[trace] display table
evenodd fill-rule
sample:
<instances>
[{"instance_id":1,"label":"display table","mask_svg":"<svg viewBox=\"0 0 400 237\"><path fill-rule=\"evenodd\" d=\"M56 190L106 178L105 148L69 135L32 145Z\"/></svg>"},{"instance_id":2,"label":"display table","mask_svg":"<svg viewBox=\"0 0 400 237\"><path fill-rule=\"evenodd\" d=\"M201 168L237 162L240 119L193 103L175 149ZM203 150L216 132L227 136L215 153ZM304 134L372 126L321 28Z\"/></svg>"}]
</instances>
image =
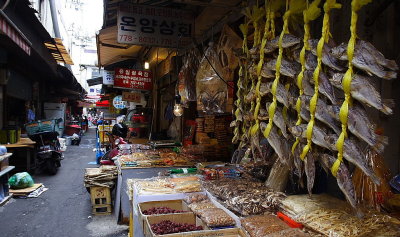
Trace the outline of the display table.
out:
<instances>
[{"instance_id":1,"label":"display table","mask_svg":"<svg viewBox=\"0 0 400 237\"><path fill-rule=\"evenodd\" d=\"M28 138L20 138L20 139L17 143L11 144L7 144L3 145L8 149L8 151L14 154L10 160L10 164L11 164L15 165L17 170L20 171L31 171L34 167L35 169L35 161L36 159L34 151L33 153L35 146L36 142ZM19 158L25 159L23 161L19 163ZM21 167L20 163L25 163L26 165L22 167Z\"/></svg>"},{"instance_id":2,"label":"display table","mask_svg":"<svg viewBox=\"0 0 400 237\"><path fill-rule=\"evenodd\" d=\"M125 168L121 169L119 166L119 173L117 182L117 186L115 202L115 207L114 209L115 213L118 218L118 222L128 224L129 222L129 215L131 207L129 199L127 192L128 191L127 186L127 179L143 179L150 178L158 176L158 173L171 169L171 167L149 168L141 168L137 167L133 168Z\"/></svg>"},{"instance_id":3,"label":"display table","mask_svg":"<svg viewBox=\"0 0 400 237\"><path fill-rule=\"evenodd\" d=\"M30 148L34 148L34 146L36 143L37 142L33 141L29 138L20 138L20 139L17 143L11 144L6 144L1 146L4 146L8 148L22 148L26 147Z\"/></svg>"}]
</instances>

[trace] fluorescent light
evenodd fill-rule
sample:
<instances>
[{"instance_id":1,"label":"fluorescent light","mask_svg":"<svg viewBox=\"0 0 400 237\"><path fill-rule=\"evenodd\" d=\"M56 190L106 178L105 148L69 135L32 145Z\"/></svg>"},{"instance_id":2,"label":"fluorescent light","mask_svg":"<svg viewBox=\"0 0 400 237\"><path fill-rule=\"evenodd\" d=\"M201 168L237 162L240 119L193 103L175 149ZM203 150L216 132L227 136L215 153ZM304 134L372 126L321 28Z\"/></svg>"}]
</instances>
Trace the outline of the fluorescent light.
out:
<instances>
[{"instance_id":1,"label":"fluorescent light","mask_svg":"<svg viewBox=\"0 0 400 237\"><path fill-rule=\"evenodd\" d=\"M147 69L149 69L149 65L150 67L149 62L145 62L144 64L144 68Z\"/></svg>"}]
</instances>

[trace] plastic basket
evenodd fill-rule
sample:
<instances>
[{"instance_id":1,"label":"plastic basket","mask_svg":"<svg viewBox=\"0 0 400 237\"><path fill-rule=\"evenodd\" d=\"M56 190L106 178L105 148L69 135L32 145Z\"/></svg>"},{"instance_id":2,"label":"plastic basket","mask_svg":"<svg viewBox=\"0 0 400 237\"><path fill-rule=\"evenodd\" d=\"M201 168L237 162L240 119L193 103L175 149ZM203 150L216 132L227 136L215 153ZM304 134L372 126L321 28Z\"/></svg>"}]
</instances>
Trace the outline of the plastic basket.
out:
<instances>
[{"instance_id":1,"label":"plastic basket","mask_svg":"<svg viewBox=\"0 0 400 237\"><path fill-rule=\"evenodd\" d=\"M26 124L25 126L27 134L30 135L31 135L42 132L54 132L55 130L56 120L52 119L54 120L41 120Z\"/></svg>"}]
</instances>

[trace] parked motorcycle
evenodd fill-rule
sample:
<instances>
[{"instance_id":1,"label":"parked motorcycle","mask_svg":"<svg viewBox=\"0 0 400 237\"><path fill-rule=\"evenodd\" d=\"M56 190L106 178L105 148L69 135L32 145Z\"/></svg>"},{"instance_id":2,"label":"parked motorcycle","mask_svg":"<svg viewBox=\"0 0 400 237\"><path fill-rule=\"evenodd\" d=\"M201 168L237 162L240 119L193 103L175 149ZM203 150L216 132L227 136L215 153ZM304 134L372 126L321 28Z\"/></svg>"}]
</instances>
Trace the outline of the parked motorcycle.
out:
<instances>
[{"instance_id":1,"label":"parked motorcycle","mask_svg":"<svg viewBox=\"0 0 400 237\"><path fill-rule=\"evenodd\" d=\"M36 149L37 153L36 160L36 168L41 171L45 170L52 175L56 174L58 169L61 165L61 160L63 157L61 150L60 144L58 140L58 135L59 135L57 131L59 123L62 122L62 118L58 119L42 120L35 121L25 124L25 128L28 135L30 139L36 142Z\"/></svg>"},{"instance_id":2,"label":"parked motorcycle","mask_svg":"<svg viewBox=\"0 0 400 237\"><path fill-rule=\"evenodd\" d=\"M30 139L37 143L37 156L36 163L37 167L42 171L47 171L49 174L54 175L57 173L58 169L61 165L61 161L63 157L60 146L57 136L59 136L57 132L51 131L53 132L42 132L29 135Z\"/></svg>"}]
</instances>

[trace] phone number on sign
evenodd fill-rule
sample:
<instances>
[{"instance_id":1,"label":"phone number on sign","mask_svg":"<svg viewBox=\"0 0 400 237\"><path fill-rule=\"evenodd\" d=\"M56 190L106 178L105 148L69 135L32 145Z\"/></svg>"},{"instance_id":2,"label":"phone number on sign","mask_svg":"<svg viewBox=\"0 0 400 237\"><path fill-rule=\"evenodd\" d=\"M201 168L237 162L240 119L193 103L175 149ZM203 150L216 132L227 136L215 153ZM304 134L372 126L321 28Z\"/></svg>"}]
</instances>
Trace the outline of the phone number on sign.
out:
<instances>
[{"instance_id":1,"label":"phone number on sign","mask_svg":"<svg viewBox=\"0 0 400 237\"><path fill-rule=\"evenodd\" d=\"M119 41L122 42L127 42L143 44L150 44L165 45L169 45L173 46L177 44L177 42L176 40L161 38L158 39L154 37L134 37L130 35L119 35Z\"/></svg>"}]
</instances>

